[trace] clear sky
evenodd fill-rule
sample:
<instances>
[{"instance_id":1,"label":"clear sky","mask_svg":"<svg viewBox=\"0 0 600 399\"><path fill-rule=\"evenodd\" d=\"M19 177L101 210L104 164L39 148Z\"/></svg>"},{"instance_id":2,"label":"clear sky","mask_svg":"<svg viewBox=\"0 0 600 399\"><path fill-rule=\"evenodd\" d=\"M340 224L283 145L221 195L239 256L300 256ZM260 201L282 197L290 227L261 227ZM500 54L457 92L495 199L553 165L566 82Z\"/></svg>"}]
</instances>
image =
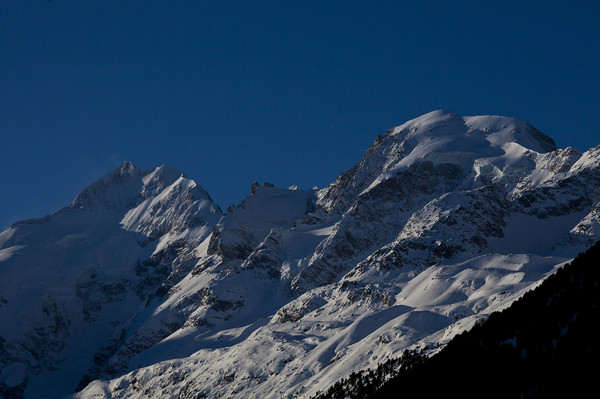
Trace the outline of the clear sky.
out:
<instances>
[{"instance_id":1,"label":"clear sky","mask_svg":"<svg viewBox=\"0 0 600 399\"><path fill-rule=\"evenodd\" d=\"M0 0L0 230L19 219L45 216L69 204L79 191L127 159L143 169L169 163L202 185L223 209L248 195L252 181L269 182L279 186L323 187L358 161L378 134L434 109L451 109L462 115L496 114L525 120L555 139L559 147L571 146L581 151L600 144L600 1L561 2L542 1L278 1Z\"/></svg>"}]
</instances>

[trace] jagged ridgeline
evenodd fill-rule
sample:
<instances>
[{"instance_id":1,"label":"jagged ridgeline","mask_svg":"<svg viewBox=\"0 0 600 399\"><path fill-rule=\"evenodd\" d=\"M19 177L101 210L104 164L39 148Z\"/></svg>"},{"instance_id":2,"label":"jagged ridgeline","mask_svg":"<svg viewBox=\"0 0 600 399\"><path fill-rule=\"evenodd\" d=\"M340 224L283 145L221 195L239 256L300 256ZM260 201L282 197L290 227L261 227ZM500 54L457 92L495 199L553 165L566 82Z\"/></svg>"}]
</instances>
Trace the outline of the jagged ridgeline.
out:
<instances>
[{"instance_id":1,"label":"jagged ridgeline","mask_svg":"<svg viewBox=\"0 0 600 399\"><path fill-rule=\"evenodd\" d=\"M399 358L392 359L371 369L357 372L338 382L314 399L360 398L380 399L389 398L438 398L442 397L479 398L543 398L600 397L600 388L596 379L600 372L598 333L597 329L600 318L600 242L548 277L539 287L528 292L505 310L492 313L487 321L475 325L470 331L459 334L440 351L429 357L424 350L408 350Z\"/></svg>"},{"instance_id":2,"label":"jagged ridgeline","mask_svg":"<svg viewBox=\"0 0 600 399\"><path fill-rule=\"evenodd\" d=\"M359 162L326 187L307 190L254 183L247 198L224 213L203 188L180 171L166 165L145 170L126 162L82 191L69 206L47 217L18 222L0 233L0 384L4 396L19 398L199 398L309 398L354 373L385 363L387 368L409 348L443 348L453 337L508 306L600 238L600 146L581 153L571 148L558 149L552 139L525 122L498 116L465 117L443 110L423 115L378 136ZM418 360L419 352L406 352Z\"/></svg>"}]
</instances>

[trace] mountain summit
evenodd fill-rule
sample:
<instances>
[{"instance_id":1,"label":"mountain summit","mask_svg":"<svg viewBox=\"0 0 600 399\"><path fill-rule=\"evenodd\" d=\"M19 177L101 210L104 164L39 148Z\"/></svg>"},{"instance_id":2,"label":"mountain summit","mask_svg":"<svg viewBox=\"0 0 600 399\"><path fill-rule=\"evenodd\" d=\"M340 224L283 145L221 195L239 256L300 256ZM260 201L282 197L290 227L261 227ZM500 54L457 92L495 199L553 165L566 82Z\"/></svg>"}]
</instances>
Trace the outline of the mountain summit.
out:
<instances>
[{"instance_id":1,"label":"mountain summit","mask_svg":"<svg viewBox=\"0 0 600 399\"><path fill-rule=\"evenodd\" d=\"M520 174L515 168L526 168L532 165L527 159L527 153L543 154L557 149L553 140L525 122L510 118L497 116L462 117L452 111L439 110L426 114L388 131L384 136L378 136L359 164L339 177L328 189L322 190L320 204L327 209L335 208L338 203L345 204L352 198L366 190L410 167L428 161L434 166L443 164L452 165L470 180L480 178L491 173Z\"/></svg>"},{"instance_id":2,"label":"mountain summit","mask_svg":"<svg viewBox=\"0 0 600 399\"><path fill-rule=\"evenodd\" d=\"M412 120L377 137L360 162L323 189L304 190L253 184L250 196L223 214L203 188L169 165L144 171L127 162L81 192L68 207L49 217L16 223L0 234L0 392L8 397L221 397L309 397L351 373L400 355L407 348L421 347L438 348L495 310L503 309L598 239L600 232L600 146L581 154L571 148L558 149L552 139L525 122L498 116L463 117L451 111L435 111Z\"/></svg>"}]
</instances>

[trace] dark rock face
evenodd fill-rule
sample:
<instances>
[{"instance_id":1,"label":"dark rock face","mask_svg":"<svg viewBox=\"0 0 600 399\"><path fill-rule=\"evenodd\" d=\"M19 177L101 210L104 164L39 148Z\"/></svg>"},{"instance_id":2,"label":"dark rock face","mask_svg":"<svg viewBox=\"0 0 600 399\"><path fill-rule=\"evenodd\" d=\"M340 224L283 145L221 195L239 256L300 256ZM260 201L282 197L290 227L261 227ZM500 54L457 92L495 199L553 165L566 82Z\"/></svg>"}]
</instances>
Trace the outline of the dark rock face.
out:
<instances>
[{"instance_id":1,"label":"dark rock face","mask_svg":"<svg viewBox=\"0 0 600 399\"><path fill-rule=\"evenodd\" d=\"M540 143L545 153L550 152L557 150L556 144L553 139L543 133L534 127L529 124L526 124L526 132L530 135L539 143Z\"/></svg>"},{"instance_id":2,"label":"dark rock face","mask_svg":"<svg viewBox=\"0 0 600 399\"><path fill-rule=\"evenodd\" d=\"M250 255L253 249L251 236L247 231L239 229L234 230L230 229L221 231L215 229L211 235L207 253L210 255L218 255L222 257L224 262L226 262L237 259L244 259ZM223 241L223 235L229 242L224 245Z\"/></svg>"},{"instance_id":3,"label":"dark rock face","mask_svg":"<svg viewBox=\"0 0 600 399\"><path fill-rule=\"evenodd\" d=\"M281 278L280 267L282 261L281 248L281 230L274 229L265 239L262 243L258 245L248 257L241 267L250 270L254 270L261 274L264 278L277 279Z\"/></svg>"},{"instance_id":4,"label":"dark rock face","mask_svg":"<svg viewBox=\"0 0 600 399\"><path fill-rule=\"evenodd\" d=\"M312 287L330 283L342 272L347 271L348 263L361 253L380 246L386 242L406 224L412 210L428 202L431 198L453 189L459 183L459 179L464 173L458 165L452 164L435 165L431 162L420 162L386 180L359 196L342 221L336 233L330 239L318 258L306 268L302 270L292 283L292 289L297 295Z\"/></svg>"}]
</instances>

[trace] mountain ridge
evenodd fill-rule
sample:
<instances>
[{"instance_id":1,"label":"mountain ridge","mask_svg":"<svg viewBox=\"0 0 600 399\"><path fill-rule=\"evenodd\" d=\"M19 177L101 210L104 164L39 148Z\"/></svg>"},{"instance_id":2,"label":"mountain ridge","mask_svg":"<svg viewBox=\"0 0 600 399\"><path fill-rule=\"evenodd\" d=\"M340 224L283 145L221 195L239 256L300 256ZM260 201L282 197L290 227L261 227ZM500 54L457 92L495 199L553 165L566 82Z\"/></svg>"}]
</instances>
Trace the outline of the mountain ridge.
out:
<instances>
[{"instance_id":1,"label":"mountain ridge","mask_svg":"<svg viewBox=\"0 0 600 399\"><path fill-rule=\"evenodd\" d=\"M65 396L77 389L77 397L132 397L151 396L308 397L350 373L396 355L413 346L446 342L495 310L502 309L594 241L600 232L600 146L581 154L572 149L558 149L552 140L525 122L498 116L466 117L444 110L423 115L378 136L360 161L325 188L308 190L253 184L249 197L223 214L203 188L176 169L165 165L144 171L127 162L83 190L69 206L32 224L17 222L0 234L0 275L18 285L0 284L0 385L7 377L12 387L23 385L23 397ZM45 339L56 343L51 350L40 345ZM18 377L2 370L20 370ZM531 237L539 234L543 245Z\"/></svg>"}]
</instances>

